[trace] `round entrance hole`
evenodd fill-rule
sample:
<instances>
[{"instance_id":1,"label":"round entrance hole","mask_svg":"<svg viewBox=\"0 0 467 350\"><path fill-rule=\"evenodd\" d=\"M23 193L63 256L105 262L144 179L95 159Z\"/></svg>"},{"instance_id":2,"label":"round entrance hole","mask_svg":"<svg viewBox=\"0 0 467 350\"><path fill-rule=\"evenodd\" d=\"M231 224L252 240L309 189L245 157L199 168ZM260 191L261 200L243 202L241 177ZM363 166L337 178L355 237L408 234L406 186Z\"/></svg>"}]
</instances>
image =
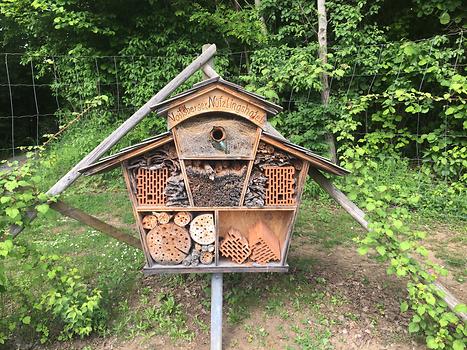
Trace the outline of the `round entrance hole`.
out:
<instances>
[{"instance_id":1,"label":"round entrance hole","mask_svg":"<svg viewBox=\"0 0 467 350\"><path fill-rule=\"evenodd\" d=\"M224 128L216 126L211 130L211 131L210 135L213 140L217 142L219 142L225 139L225 137L226 137Z\"/></svg>"}]
</instances>

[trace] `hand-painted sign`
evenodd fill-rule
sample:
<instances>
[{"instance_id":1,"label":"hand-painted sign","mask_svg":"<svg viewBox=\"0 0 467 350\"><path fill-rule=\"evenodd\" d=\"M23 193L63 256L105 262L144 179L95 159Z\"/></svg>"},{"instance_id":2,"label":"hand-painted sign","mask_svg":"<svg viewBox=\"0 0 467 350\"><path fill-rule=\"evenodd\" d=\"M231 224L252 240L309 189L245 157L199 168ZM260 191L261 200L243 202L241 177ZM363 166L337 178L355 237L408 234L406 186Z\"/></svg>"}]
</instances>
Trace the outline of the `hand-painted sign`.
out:
<instances>
[{"instance_id":1,"label":"hand-painted sign","mask_svg":"<svg viewBox=\"0 0 467 350\"><path fill-rule=\"evenodd\" d=\"M261 127L266 123L266 112L255 104L250 103L250 102L220 90L215 89L193 99L189 100L170 109L167 115L168 126L170 130L179 123L194 116L208 112L226 112L241 116Z\"/></svg>"}]
</instances>

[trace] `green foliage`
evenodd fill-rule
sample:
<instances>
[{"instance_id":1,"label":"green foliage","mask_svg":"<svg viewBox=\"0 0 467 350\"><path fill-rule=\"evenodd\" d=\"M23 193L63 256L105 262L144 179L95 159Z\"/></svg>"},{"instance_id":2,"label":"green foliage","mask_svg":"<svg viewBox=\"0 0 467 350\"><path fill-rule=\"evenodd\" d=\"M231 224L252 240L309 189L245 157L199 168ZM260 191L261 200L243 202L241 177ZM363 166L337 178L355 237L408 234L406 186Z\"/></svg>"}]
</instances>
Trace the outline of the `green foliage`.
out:
<instances>
[{"instance_id":1,"label":"green foliage","mask_svg":"<svg viewBox=\"0 0 467 350\"><path fill-rule=\"evenodd\" d=\"M7 235L7 229L11 224L22 225L27 224L30 220L28 214L28 210L35 209L39 215L45 215L48 210L48 206L47 201L52 199L40 190L41 178L38 174L38 160L33 158L40 156L38 153L28 152L27 156L29 160L20 165L18 161L12 162L2 161L0 164L4 165L4 170L0 170L0 234ZM47 162L42 163L45 166Z\"/></svg>"},{"instance_id":2,"label":"green foliage","mask_svg":"<svg viewBox=\"0 0 467 350\"><path fill-rule=\"evenodd\" d=\"M63 327L58 338L60 340L66 340L70 339L75 335L82 337L90 334L91 332L101 330L103 326L103 314L101 314L101 307L102 293L98 290L89 291L86 285L82 282L80 277L76 268L68 269L56 263L60 261L60 257L56 255L50 256L41 256L39 267L47 277L52 286L52 288L42 293L40 301L33 306L40 312L51 315L53 320L57 320L63 323ZM42 340L45 340L44 335L48 334L47 326L42 323L38 323L36 329L39 329L42 334ZM68 257L68 261L72 260Z\"/></svg>"}]
</instances>

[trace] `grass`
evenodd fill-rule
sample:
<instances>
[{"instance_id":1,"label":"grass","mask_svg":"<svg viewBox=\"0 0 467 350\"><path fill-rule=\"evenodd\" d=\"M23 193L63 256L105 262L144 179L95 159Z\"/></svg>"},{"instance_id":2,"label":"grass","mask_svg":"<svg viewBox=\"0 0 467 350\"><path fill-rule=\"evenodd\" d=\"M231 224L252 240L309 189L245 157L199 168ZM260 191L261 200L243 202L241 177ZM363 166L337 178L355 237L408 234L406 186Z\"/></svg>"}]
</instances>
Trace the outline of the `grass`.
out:
<instances>
[{"instance_id":1,"label":"grass","mask_svg":"<svg viewBox=\"0 0 467 350\"><path fill-rule=\"evenodd\" d=\"M274 349L331 349L336 326L350 322L363 322L364 316L359 309L352 309L352 299L344 293L350 288L335 286L329 280L329 276L318 273L321 262L313 255L294 254L296 241L332 255L338 247L352 249L352 239L363 232L352 219L341 210L325 202L306 200L303 204L296 225L289 264L292 272L285 274L229 274L224 276L224 309L226 313L226 326L242 331L251 347ZM164 337L169 342L190 343L198 338L207 339L209 330L209 275L181 275L159 276L143 279L140 271L144 261L143 254L139 251L56 213L51 211L49 217L37 219L32 227L19 236L20 240L33 246L44 254L59 254L73 258L71 264L79 268L79 273L88 285L103 290L106 310L109 314L105 332L106 337L129 340L141 338ZM63 199L72 205L82 209L133 234L134 219L125 193L117 191L96 194L76 193L68 195ZM466 259L461 255L447 251L439 257L448 262L449 267L459 270L465 269ZM374 307L374 324L379 323L388 311L386 305L381 302ZM371 289L374 282L372 277L359 277L358 282L366 288ZM453 243L464 244L463 238L455 235L451 238ZM39 290L43 286L31 284L31 290ZM232 339L230 345L234 348L239 339Z\"/></svg>"}]
</instances>

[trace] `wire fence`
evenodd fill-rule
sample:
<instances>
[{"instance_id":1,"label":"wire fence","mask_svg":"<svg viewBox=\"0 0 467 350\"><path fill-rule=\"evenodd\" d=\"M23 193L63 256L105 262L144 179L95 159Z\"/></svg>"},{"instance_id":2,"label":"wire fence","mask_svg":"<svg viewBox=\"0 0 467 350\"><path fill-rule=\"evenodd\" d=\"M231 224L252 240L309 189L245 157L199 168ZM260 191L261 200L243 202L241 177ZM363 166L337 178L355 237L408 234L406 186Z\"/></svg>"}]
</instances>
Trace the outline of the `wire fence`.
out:
<instances>
[{"instance_id":1,"label":"wire fence","mask_svg":"<svg viewBox=\"0 0 467 350\"><path fill-rule=\"evenodd\" d=\"M130 114L138 108L123 100L126 90L121 80L128 80L120 68L123 62L143 61L149 68L155 59L165 59L161 56L138 55L133 56L123 55L107 55L99 56L35 55L29 58L25 53L0 53L4 60L4 77L0 77L0 107L0 126L2 130L3 145L0 149L4 157L13 156L24 146L39 145L43 142L42 135L57 128L59 122L58 117L64 106L71 102L62 99L60 90L81 87L85 90L86 80L80 74L78 66L92 66L95 80L95 94L99 96L104 90L113 92L115 103L109 112ZM377 57L376 66L380 63L382 56L386 54L385 48L402 47L413 41L397 41L349 47L330 46L329 52L353 49L356 57L345 74L339 77L340 89L346 91L345 96L349 95L357 78L368 78L369 84L366 93L370 94L378 78L390 76L396 82L404 76L418 74L421 78L417 91L423 91L428 64L422 65L410 72L401 71L401 66L392 72L382 72L371 67L361 67L357 58L360 51L370 48L375 48ZM218 50L218 55L226 57L237 66L239 74L248 74L247 55L254 55L256 51L233 52L226 50ZM299 99L291 88L290 95L278 102L288 111L292 111L297 103L303 103L303 92ZM75 79L71 81L69 72L66 80L62 79L64 73L56 62L60 59L65 59L75 66ZM53 62L49 74L39 79L34 62L42 62L46 60ZM421 136L420 125L421 115L418 111L415 133L393 135L394 139L410 137L415 140ZM71 109L78 113L85 109L85 96L80 92ZM310 88L305 101L310 105L320 105L316 89ZM419 164L432 161L422 158L418 142L413 142L416 149L415 157L407 157L410 161L414 160ZM371 132L367 116L362 129L350 133L357 137L363 137ZM458 54L452 62L448 63L453 69L465 68L464 57ZM450 131L446 122L444 137L466 139L467 135ZM424 42L430 45L430 54L434 43L439 41L440 36L417 40L413 42ZM464 31L444 35L444 37L460 37L459 48L463 45ZM114 73L104 75L100 68L103 63ZM331 76L330 83L332 102L334 86L338 82ZM342 63L337 60L333 64L336 69ZM29 61L29 65L22 63Z\"/></svg>"}]
</instances>

